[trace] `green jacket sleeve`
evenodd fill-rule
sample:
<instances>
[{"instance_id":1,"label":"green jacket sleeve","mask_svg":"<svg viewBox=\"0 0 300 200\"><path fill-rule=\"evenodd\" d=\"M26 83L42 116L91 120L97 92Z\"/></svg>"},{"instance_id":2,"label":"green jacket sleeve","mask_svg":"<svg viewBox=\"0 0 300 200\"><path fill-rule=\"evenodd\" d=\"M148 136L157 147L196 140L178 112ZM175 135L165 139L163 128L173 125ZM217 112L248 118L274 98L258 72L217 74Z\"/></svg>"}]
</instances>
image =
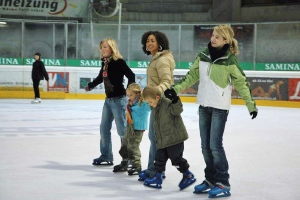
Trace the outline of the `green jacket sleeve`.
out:
<instances>
[{"instance_id":1,"label":"green jacket sleeve","mask_svg":"<svg viewBox=\"0 0 300 200\"><path fill-rule=\"evenodd\" d=\"M250 113L253 111L257 111L256 104L254 100L253 99L250 88L245 75L241 68L239 67L236 56L232 60L233 62L231 66L231 71L230 73L232 82L235 87L245 102L249 112Z\"/></svg>"},{"instance_id":2,"label":"green jacket sleeve","mask_svg":"<svg viewBox=\"0 0 300 200\"><path fill-rule=\"evenodd\" d=\"M193 85L198 81L199 81L199 66L200 58L198 55L197 57L190 68L189 72L188 72L184 78L183 78L177 83L173 85L173 89L174 89L176 93L178 93L186 89L191 87Z\"/></svg>"}]
</instances>

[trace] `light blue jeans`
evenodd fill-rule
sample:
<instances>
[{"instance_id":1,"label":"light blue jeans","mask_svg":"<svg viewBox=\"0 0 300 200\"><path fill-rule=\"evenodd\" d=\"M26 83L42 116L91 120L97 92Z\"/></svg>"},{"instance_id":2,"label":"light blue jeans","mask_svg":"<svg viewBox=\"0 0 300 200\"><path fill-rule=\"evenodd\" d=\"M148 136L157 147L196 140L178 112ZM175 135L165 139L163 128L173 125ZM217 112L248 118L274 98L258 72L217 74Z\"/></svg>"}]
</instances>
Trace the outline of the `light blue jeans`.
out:
<instances>
[{"instance_id":1,"label":"light blue jeans","mask_svg":"<svg viewBox=\"0 0 300 200\"><path fill-rule=\"evenodd\" d=\"M122 140L125 134L126 122L126 117L125 115L127 103L127 99L125 95L123 96L111 98L106 98L104 104L102 112L102 117L100 127L100 152L101 154L100 159L107 161L113 161L112 144L111 137L111 133L112 123L114 119L115 121L118 134Z\"/></svg>"},{"instance_id":2,"label":"light blue jeans","mask_svg":"<svg viewBox=\"0 0 300 200\"><path fill-rule=\"evenodd\" d=\"M205 178L209 181L214 184L219 182L230 187L229 180L228 168L229 169L228 163L223 146L223 135L229 111L227 110L222 110L210 107L205 107L199 106L199 123L201 142L202 153L206 164L205 173Z\"/></svg>"}]
</instances>

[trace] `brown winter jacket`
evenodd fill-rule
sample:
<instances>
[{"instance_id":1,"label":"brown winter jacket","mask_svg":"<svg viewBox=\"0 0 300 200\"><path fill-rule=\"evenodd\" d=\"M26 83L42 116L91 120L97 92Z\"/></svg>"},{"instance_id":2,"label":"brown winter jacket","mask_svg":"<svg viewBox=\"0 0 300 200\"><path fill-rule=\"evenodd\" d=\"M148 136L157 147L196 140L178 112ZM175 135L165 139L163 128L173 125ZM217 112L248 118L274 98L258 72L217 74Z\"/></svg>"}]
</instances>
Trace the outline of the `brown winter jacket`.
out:
<instances>
[{"instance_id":1,"label":"brown winter jacket","mask_svg":"<svg viewBox=\"0 0 300 200\"><path fill-rule=\"evenodd\" d=\"M171 51L167 50L165 50L161 52L157 52L152 58L147 68L147 85L150 86L157 86L162 93L168 88L170 88L174 83L174 79L173 72L175 68L175 61Z\"/></svg>"},{"instance_id":2,"label":"brown winter jacket","mask_svg":"<svg viewBox=\"0 0 300 200\"><path fill-rule=\"evenodd\" d=\"M154 121L154 129L157 147L158 149L162 149L182 142L188 139L188 134L186 128L182 119L181 114L183 111L183 106L180 98L176 103L172 103L168 98L162 97L159 101L156 107L152 109Z\"/></svg>"}]
</instances>

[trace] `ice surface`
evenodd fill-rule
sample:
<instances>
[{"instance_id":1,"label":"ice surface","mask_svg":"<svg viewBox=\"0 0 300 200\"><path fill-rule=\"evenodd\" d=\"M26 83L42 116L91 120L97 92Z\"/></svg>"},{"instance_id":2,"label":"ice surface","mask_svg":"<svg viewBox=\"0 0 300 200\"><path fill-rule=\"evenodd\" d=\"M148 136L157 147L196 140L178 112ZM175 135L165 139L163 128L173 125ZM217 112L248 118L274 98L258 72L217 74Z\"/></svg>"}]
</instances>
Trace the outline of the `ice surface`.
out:
<instances>
[{"instance_id":1,"label":"ice surface","mask_svg":"<svg viewBox=\"0 0 300 200\"><path fill-rule=\"evenodd\" d=\"M112 166L106 166L96 167L91 164L93 159L99 156L99 126L103 100L42 100L42 104L31 104L29 99L0 99L0 200L33 200L40 199L44 200L69 199L75 200L83 199L87 200L94 199L209 199L207 194L193 194L193 187L204 180L204 163L201 151L198 124L197 105L192 103L184 103L184 109L183 118L190 137L185 143L184 157L188 160L191 170L197 178L196 184L180 192L178 185L182 176L168 160L165 179L160 190L145 187L141 182L137 181L137 176L129 176L125 173L112 173ZM300 109L271 107L259 107L258 117L252 121L245 105L244 106L233 105L230 111L224 135L224 145L230 168L229 170L232 196L227 199L234 200L300 200L299 188L300 184ZM121 159L118 153L120 141L113 123L112 135L115 164L119 164ZM148 132L145 132L141 145L143 167L145 168L147 164L149 145Z\"/></svg>"}]
</instances>

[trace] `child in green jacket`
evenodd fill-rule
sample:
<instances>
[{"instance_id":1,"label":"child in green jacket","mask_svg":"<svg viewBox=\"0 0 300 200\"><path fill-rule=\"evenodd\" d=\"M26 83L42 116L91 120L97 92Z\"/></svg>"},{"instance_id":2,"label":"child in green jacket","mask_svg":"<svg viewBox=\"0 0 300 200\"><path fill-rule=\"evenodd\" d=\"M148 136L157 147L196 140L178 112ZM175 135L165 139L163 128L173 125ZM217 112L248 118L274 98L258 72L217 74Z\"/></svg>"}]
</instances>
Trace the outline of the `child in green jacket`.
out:
<instances>
[{"instance_id":1,"label":"child in green jacket","mask_svg":"<svg viewBox=\"0 0 300 200\"><path fill-rule=\"evenodd\" d=\"M182 103L180 99L175 92L173 94L169 95L169 99L162 96L160 90L156 87L147 86L144 89L142 94L145 101L152 107L154 126L157 148L154 165L155 166L156 174L153 178L147 178L144 183L145 186L157 188L161 188L162 180L162 172L165 171L165 168L167 160L170 159L173 165L183 174L183 178L179 184L180 190L184 189L196 181L193 174L189 170L189 165L186 159L182 158L184 147L184 141L189 138L184 124L180 114L183 112L183 107Z\"/></svg>"}]
</instances>

